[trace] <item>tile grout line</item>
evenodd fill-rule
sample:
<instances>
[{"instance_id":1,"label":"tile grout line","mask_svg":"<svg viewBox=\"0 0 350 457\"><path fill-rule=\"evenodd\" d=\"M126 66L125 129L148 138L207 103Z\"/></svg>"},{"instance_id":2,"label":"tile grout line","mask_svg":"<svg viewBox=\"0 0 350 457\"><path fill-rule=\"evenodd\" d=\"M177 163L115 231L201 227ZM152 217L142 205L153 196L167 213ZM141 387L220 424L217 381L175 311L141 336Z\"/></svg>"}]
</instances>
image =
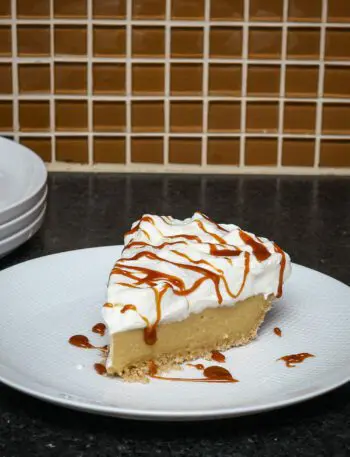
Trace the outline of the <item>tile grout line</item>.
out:
<instances>
[{"instance_id":1,"label":"tile grout line","mask_svg":"<svg viewBox=\"0 0 350 457\"><path fill-rule=\"evenodd\" d=\"M11 4L12 8L11 17L11 28L12 50L11 48L12 55L11 59L12 69L12 85L13 93L11 99L13 100L12 105L12 116L13 130L12 134L16 142L19 142L19 131L20 127L19 118L19 102L18 97L19 93L18 70L17 28L16 15L16 0L12 0Z\"/></svg>"},{"instance_id":2,"label":"tile grout line","mask_svg":"<svg viewBox=\"0 0 350 457\"><path fill-rule=\"evenodd\" d=\"M49 64L50 72L50 92L49 96L50 112L50 119L51 141L51 160L54 164L56 161L56 147L55 124L55 102L54 91L55 85L54 62L55 49L54 44L54 25L53 21L54 15L54 0L50 0L50 60ZM37 96L34 97L37 99Z\"/></svg>"},{"instance_id":3,"label":"tile grout line","mask_svg":"<svg viewBox=\"0 0 350 457\"><path fill-rule=\"evenodd\" d=\"M241 108L240 131L240 143L239 162L239 166L243 167L245 163L246 139L246 127L247 89L248 57L249 41L249 28L248 24L249 18L249 14L250 0L244 0L244 16L242 52L241 81Z\"/></svg>"},{"instance_id":4,"label":"tile grout line","mask_svg":"<svg viewBox=\"0 0 350 457\"><path fill-rule=\"evenodd\" d=\"M125 75L126 98L125 96L126 106L126 133L125 137L126 143L126 147L125 164L128 165L131 163L131 142L132 120L131 107L132 89L132 28L131 24L132 16L132 4L131 0L126 2L127 7L126 16L126 55L124 60L126 68Z\"/></svg>"},{"instance_id":5,"label":"tile grout line","mask_svg":"<svg viewBox=\"0 0 350 457\"><path fill-rule=\"evenodd\" d=\"M88 120L88 162L91 166L94 162L94 153L93 130L93 101L92 97L93 91L93 68L92 64L93 48L93 36L92 15L93 17L92 8L92 0L87 0L87 63L87 90Z\"/></svg>"},{"instance_id":6,"label":"tile grout line","mask_svg":"<svg viewBox=\"0 0 350 457\"><path fill-rule=\"evenodd\" d=\"M319 67L318 84L318 97L316 101L316 120L315 133L316 137L315 141L314 162L314 167L319 169L322 128L323 106L322 100L324 85L325 64L324 60L325 60L326 31L328 7L328 0L322 0L322 16L321 20L320 41L320 54L319 59L320 63Z\"/></svg>"},{"instance_id":7,"label":"tile grout line","mask_svg":"<svg viewBox=\"0 0 350 457\"><path fill-rule=\"evenodd\" d=\"M168 20L133 20L129 21L124 19L92 19L92 25L124 25L129 22L131 25L148 26L152 26L156 25L161 26L165 26ZM262 28L281 28L283 21L234 21L214 21L210 21L211 25L216 27L241 26L247 25ZM70 18L66 19L54 18L52 23L59 25L82 25L87 25L89 19ZM50 25L50 19L37 19L33 18L27 19L17 19L18 25ZM198 20L192 21L180 20L176 20L176 26L181 27L186 27L190 28L197 27L199 28L205 26L205 20L202 21ZM319 28L319 22L309 22L287 21L289 26L297 28ZM327 26L334 28L343 28L347 29L350 27L349 22L328 22ZM0 24L5 25L11 25L11 19L4 18L0 18Z\"/></svg>"},{"instance_id":8,"label":"tile grout line","mask_svg":"<svg viewBox=\"0 0 350 457\"><path fill-rule=\"evenodd\" d=\"M283 0L283 20L282 33L281 54L280 77L279 104L278 132L279 133L277 149L277 166L281 166L282 164L283 141L284 121L285 99L285 90L286 68L287 46L287 36L288 30L287 25L289 0Z\"/></svg>"},{"instance_id":9,"label":"tile grout line","mask_svg":"<svg viewBox=\"0 0 350 457\"><path fill-rule=\"evenodd\" d=\"M170 25L171 17L171 0L166 0L166 8L165 17L166 21L165 30L165 46L164 79L164 129L163 152L163 164L168 166L169 160L169 148L170 116L170 95L171 73L170 59L171 53L171 29Z\"/></svg>"},{"instance_id":10,"label":"tile grout line","mask_svg":"<svg viewBox=\"0 0 350 457\"><path fill-rule=\"evenodd\" d=\"M205 24L203 30L203 56L202 79L202 129L203 137L202 135L201 154L201 166L205 166L207 164L208 152L208 128L209 106L208 98L209 86L209 69L210 27L209 23L210 19L210 14L211 0L205 0L204 5L205 10L204 12Z\"/></svg>"},{"instance_id":11,"label":"tile grout line","mask_svg":"<svg viewBox=\"0 0 350 457\"><path fill-rule=\"evenodd\" d=\"M220 58L211 58L207 59L209 63L224 64L241 64L245 63L263 66L270 65L279 65L282 61L279 59L266 59ZM17 56L17 60L22 64L44 64L50 62L50 57L23 57ZM54 61L62 63L86 63L88 59L86 56L56 56ZM308 66L310 65L317 66L323 66L321 61L314 59L296 60L298 59L289 59L284 62L288 65ZM125 63L127 57L92 57L91 60L94 63ZM165 63L165 59L160 57L158 58L146 58L132 57L131 55L130 60L133 63L156 63L160 64ZM198 58L174 58L169 59L171 63L202 63L204 59ZM328 63L333 66L339 66L350 67L350 60L332 60ZM12 63L12 57L0 56L0 63Z\"/></svg>"}]
</instances>

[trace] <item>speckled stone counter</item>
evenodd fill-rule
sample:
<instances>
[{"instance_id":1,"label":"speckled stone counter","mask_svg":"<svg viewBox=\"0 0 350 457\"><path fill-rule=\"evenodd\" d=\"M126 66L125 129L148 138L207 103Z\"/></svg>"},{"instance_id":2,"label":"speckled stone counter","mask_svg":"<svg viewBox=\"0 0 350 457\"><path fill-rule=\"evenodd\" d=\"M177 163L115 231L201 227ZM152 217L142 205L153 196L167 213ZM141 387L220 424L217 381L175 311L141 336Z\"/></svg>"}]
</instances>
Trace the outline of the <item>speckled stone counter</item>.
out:
<instances>
[{"instance_id":1,"label":"speckled stone counter","mask_svg":"<svg viewBox=\"0 0 350 457\"><path fill-rule=\"evenodd\" d=\"M169 214L179 218L190 216L197 208L216 220L233 222L245 228L273 239L290 253L294 262L319 270L349 284L350 246L350 178L273 177L231 176L65 174L51 174L47 216L43 226L36 236L16 251L0 261L0 269L36 257L63 251L95 246L121 244L123 234L134 220L146 212ZM32 398L0 385L0 457L33 456L95 456L219 456L226 457L327 456L350 457L350 383L331 393L299 405L260 415L227 420L176 424L128 421L85 414L57 407Z\"/></svg>"}]
</instances>

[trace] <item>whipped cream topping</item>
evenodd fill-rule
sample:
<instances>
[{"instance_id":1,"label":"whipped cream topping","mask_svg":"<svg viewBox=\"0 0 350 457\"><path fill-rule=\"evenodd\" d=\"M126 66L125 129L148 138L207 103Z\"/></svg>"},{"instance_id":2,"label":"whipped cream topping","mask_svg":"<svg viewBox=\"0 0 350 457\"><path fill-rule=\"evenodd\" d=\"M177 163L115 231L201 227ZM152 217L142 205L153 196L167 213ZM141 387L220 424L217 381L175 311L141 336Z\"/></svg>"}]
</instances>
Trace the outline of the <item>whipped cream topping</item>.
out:
<instances>
[{"instance_id":1,"label":"whipped cream topping","mask_svg":"<svg viewBox=\"0 0 350 457\"><path fill-rule=\"evenodd\" d=\"M107 302L103 307L103 317L111 334L145 327L145 341L152 345L156 339L156 326L161 323L185 320L192 313L199 313L208 308L230 306L249 297L262 294L266 297L270 295L281 296L283 282L290 276L291 268L290 257L273 242L244 231L234 224L217 224L201 213L197 212L191 217L181 221L168 216L144 215L141 219L133 224L131 230L125 234L125 246L121 257L116 263L110 275L107 296Z\"/></svg>"}]
</instances>

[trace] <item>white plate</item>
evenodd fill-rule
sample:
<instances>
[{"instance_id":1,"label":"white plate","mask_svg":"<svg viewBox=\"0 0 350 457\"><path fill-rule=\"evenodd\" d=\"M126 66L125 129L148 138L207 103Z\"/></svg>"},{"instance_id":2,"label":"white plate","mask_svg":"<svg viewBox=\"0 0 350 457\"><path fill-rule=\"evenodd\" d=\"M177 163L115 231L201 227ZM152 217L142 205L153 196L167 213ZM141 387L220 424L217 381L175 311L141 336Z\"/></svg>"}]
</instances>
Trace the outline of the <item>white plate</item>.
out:
<instances>
[{"instance_id":1,"label":"white plate","mask_svg":"<svg viewBox=\"0 0 350 457\"><path fill-rule=\"evenodd\" d=\"M47 176L47 172L43 161L34 153L27 148L10 140L0 137L0 224L3 224L21 215L26 212L35 205L41 198L46 184Z\"/></svg>"},{"instance_id":2,"label":"white plate","mask_svg":"<svg viewBox=\"0 0 350 457\"><path fill-rule=\"evenodd\" d=\"M35 221L40 214L46 202L47 194L47 188L46 186L43 196L37 204L22 215L4 224L0 225L0 241L11 236L16 233L24 229Z\"/></svg>"},{"instance_id":3,"label":"white plate","mask_svg":"<svg viewBox=\"0 0 350 457\"><path fill-rule=\"evenodd\" d=\"M69 407L86 411L121 417L150 419L180 420L218 418L260 412L299 402L328 391L346 382L350 377L350 288L328 276L295 264L293 273L285 288L284 298L278 302L268 316L256 340L247 346L228 351L226 366L240 382L232 384L210 384L153 380L148 384L129 384L119 379L103 377L95 373L93 365L100 357L97 351L72 347L67 340L74 334L85 334L97 345L105 344L108 340L90 332L91 327L101 320L100 309L105 297L105 288L111 266L120 253L122 247L104 247L63 253L33 260L0 272L0 343L0 378L4 383L36 397ZM287 368L278 358L284 355L308 351L316 356L293 368ZM176 376L201 376L195 369L187 367L183 372L174 372ZM276 325L284 332L281 338L272 332Z\"/></svg>"},{"instance_id":4,"label":"white plate","mask_svg":"<svg viewBox=\"0 0 350 457\"><path fill-rule=\"evenodd\" d=\"M43 221L45 214L46 206L45 204L39 215L32 223L20 231L16 233L11 236L0 241L0 258L5 255L12 251L30 239L40 228Z\"/></svg>"}]
</instances>

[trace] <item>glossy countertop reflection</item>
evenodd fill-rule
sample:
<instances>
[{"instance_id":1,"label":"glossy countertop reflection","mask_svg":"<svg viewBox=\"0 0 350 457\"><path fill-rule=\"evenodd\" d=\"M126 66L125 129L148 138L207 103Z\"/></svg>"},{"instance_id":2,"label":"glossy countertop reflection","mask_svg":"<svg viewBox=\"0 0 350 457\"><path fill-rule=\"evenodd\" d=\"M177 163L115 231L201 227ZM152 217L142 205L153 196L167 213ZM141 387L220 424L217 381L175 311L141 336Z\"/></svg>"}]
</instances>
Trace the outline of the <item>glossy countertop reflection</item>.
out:
<instances>
[{"instance_id":1,"label":"glossy countertop reflection","mask_svg":"<svg viewBox=\"0 0 350 457\"><path fill-rule=\"evenodd\" d=\"M349 284L350 244L350 178L312 177L209 176L189 175L144 175L59 173L49 175L48 211L42 228L30 241L0 261L0 270L23 261L48 254L89 247L119 244L123 243L123 234L135 220L145 213L171 215L177 218L189 217L198 209L217 221L235 223L247 230L274 240L290 254L294 262L316 269ZM0 455L5 457L25 455L94 456L158 455L163 456L201 455L240 456L250 455L263 456L350 455L350 432L347 422L350 415L350 384L324 396L296 406L256 416L222 421L185 424L157 423L119 420L99 417L63 409L26 396L7 387L0 385Z\"/></svg>"}]
</instances>

